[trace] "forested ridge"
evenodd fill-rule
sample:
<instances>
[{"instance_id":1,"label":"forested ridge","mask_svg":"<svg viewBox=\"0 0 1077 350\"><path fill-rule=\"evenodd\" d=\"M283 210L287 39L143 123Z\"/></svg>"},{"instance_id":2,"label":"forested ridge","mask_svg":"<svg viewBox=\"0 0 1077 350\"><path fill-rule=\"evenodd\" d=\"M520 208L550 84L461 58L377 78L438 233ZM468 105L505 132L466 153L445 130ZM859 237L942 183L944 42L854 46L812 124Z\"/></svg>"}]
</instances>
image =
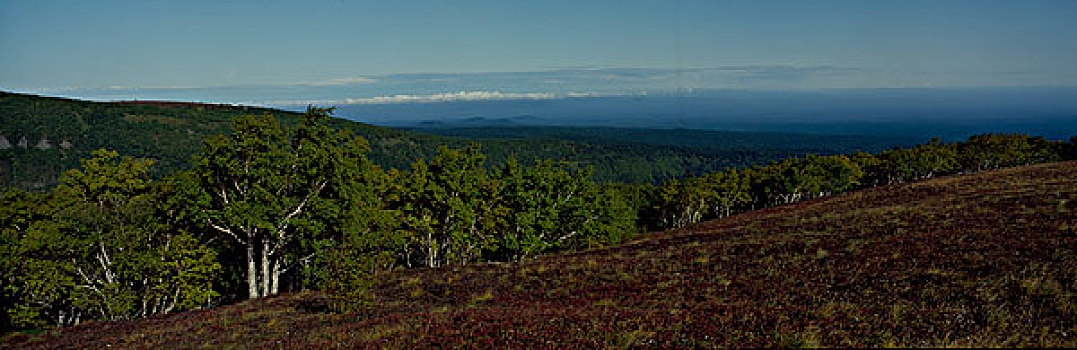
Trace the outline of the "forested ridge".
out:
<instances>
[{"instance_id":1,"label":"forested ridge","mask_svg":"<svg viewBox=\"0 0 1077 350\"><path fill-rule=\"evenodd\" d=\"M906 140L851 136L828 137L796 134L666 130L658 133L641 129L573 128L463 129L407 131L380 127L333 117L327 122L334 127L354 132L367 139L370 149L366 156L380 167L407 170L416 159L431 160L442 145L458 148L474 143L481 144L490 165L501 165L513 158L527 163L544 159L562 159L594 168L593 179L602 182L625 182L652 183L719 170L727 167L763 164L774 160L811 153L838 154L858 150L879 150L910 143ZM0 92L0 185L44 191L55 185L63 172L75 168L96 149L106 148L131 157L154 159L156 163L151 171L156 175L191 167L191 157L201 150L205 138L230 131L232 118L247 114L273 113L283 125L296 126L300 119L300 113L256 107L155 101L93 102ZM424 132L452 133L456 135L439 136ZM655 134L645 139L640 137L647 134Z\"/></svg>"}]
</instances>

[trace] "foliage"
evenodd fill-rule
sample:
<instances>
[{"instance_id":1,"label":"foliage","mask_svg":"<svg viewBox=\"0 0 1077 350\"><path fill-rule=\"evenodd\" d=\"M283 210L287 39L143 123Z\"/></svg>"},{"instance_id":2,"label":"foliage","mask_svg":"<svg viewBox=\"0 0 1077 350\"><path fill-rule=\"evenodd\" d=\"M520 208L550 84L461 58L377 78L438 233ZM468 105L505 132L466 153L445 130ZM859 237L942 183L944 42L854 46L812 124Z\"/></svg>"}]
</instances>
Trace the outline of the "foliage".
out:
<instances>
[{"instance_id":1,"label":"foliage","mask_svg":"<svg viewBox=\"0 0 1077 350\"><path fill-rule=\"evenodd\" d=\"M910 148L896 148L875 154L856 152L848 156L843 155L823 156L811 154L801 158L788 158L762 166L756 166L746 169L731 169L702 176L666 182L656 190L650 214L640 211L638 226L657 228L678 228L704 220L728 216L734 213L804 201L861 188L923 180L933 177L1068 159L1075 159L1067 151L1073 144L1016 134L986 134L973 136L967 142L945 143L938 139Z\"/></svg>"},{"instance_id":2,"label":"foliage","mask_svg":"<svg viewBox=\"0 0 1077 350\"><path fill-rule=\"evenodd\" d=\"M503 216L500 239L501 254L516 262L543 252L568 245L592 219L591 207L595 204L596 189L589 179L587 171L573 170L567 162L555 163L551 161L537 162L529 168L522 168L513 159L503 167L499 173L502 196L500 202Z\"/></svg>"},{"instance_id":3,"label":"foliage","mask_svg":"<svg viewBox=\"0 0 1077 350\"><path fill-rule=\"evenodd\" d=\"M708 198L707 202L707 206L711 215L718 218L730 216L736 208L739 208L751 202L752 198L750 194L750 183L748 173L734 169L728 171L709 174L702 179L703 182L701 192Z\"/></svg>"},{"instance_id":4,"label":"foliage","mask_svg":"<svg viewBox=\"0 0 1077 350\"><path fill-rule=\"evenodd\" d=\"M878 156L879 161L871 165L868 171L873 174L872 182L880 184L893 184L903 182L920 180L940 175L951 174L959 169L957 145L941 143L937 138L928 143L907 149L896 149L883 152Z\"/></svg>"},{"instance_id":5,"label":"foliage","mask_svg":"<svg viewBox=\"0 0 1077 350\"><path fill-rule=\"evenodd\" d=\"M209 138L202 153L198 156L196 172L200 174L201 186L211 199L204 209L206 223L224 237L243 247L246 253L248 297L253 298L276 294L280 287L282 275L308 264L332 230L322 219L340 215L318 211L339 211L343 205L322 194L330 185L344 192L349 185L340 181L354 179L350 172L358 171L365 159L363 155L367 148L365 140L350 133L331 129L324 124L331 110L310 107L303 118L303 122L290 136L272 115L238 117L234 122L231 135Z\"/></svg>"},{"instance_id":6,"label":"foliage","mask_svg":"<svg viewBox=\"0 0 1077 350\"><path fill-rule=\"evenodd\" d=\"M1065 162L970 174L874 188L732 217L674 231L639 236L622 245L540 257L517 263L456 265L430 269L404 269L375 275L364 284L366 307L339 313L328 310L337 294L295 293L202 311L119 323L93 323L35 337L11 338L1 346L62 348L79 347L270 347L293 348L330 347L369 348L492 347L636 347L687 348L808 346L819 347L1070 347L1077 345L1073 319L1077 289L1077 186L1077 163Z\"/></svg>"},{"instance_id":7,"label":"foliage","mask_svg":"<svg viewBox=\"0 0 1077 350\"><path fill-rule=\"evenodd\" d=\"M435 267L450 263L465 263L477 260L483 249L491 243L493 238L484 226L483 211L490 209L491 197L494 193L483 163L484 158L475 146L460 150L440 149L437 157L428 164L421 160L415 163L411 174L403 179L401 199L403 203L401 210L403 216L402 225L413 234L410 238L416 249L416 257L423 266Z\"/></svg>"},{"instance_id":8,"label":"foliage","mask_svg":"<svg viewBox=\"0 0 1077 350\"><path fill-rule=\"evenodd\" d=\"M1059 143L1049 141L1041 137L1035 137L1019 134L983 134L973 136L959 146L960 162L964 169L974 171L990 170L1059 160L1062 158L1059 154L1061 147Z\"/></svg>"},{"instance_id":9,"label":"foliage","mask_svg":"<svg viewBox=\"0 0 1077 350\"><path fill-rule=\"evenodd\" d=\"M161 203L167 203L147 176L151 161L120 157L115 152L103 151L94 152L95 158L84 161L81 169L69 171L61 178L62 184L49 196L47 204L34 214L23 212L8 217L17 221L33 214L36 220L7 226L17 248L13 255L18 257L11 266L13 279L6 290L18 302L8 310L16 327L39 327L45 324L72 325L83 319L119 320L207 306L216 295L211 286L219 270L214 252L188 233L167 224Z\"/></svg>"}]
</instances>

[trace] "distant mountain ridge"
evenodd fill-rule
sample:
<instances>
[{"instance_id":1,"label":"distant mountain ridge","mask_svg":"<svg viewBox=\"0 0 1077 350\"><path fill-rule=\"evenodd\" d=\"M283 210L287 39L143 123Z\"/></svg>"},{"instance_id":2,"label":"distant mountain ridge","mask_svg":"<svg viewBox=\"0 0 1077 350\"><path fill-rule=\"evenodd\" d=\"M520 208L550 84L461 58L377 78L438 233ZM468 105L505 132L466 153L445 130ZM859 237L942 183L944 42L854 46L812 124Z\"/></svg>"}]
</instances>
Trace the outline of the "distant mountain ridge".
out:
<instances>
[{"instance_id":1,"label":"distant mountain ridge","mask_svg":"<svg viewBox=\"0 0 1077 350\"><path fill-rule=\"evenodd\" d=\"M437 103L345 104L340 106L341 116L360 117L371 124L398 127L425 127L418 122L434 120L450 124L465 118L480 117L495 119L524 115L542 118L544 125L625 127L647 129L691 129L861 135L913 137L919 143L936 136L948 141L959 141L980 133L1022 133L1054 139L1063 139L1077 133L1077 87L911 88L788 90L700 90L630 96L615 95L595 97L538 100L459 101Z\"/></svg>"},{"instance_id":2,"label":"distant mountain ridge","mask_svg":"<svg viewBox=\"0 0 1077 350\"><path fill-rule=\"evenodd\" d=\"M458 119L436 119L426 120L418 122L418 128L450 128L473 127L500 127L523 126L532 126L544 124L545 120L541 118L529 115L521 115L519 116L494 118L496 117L485 117L481 116Z\"/></svg>"},{"instance_id":3,"label":"distant mountain ridge","mask_svg":"<svg viewBox=\"0 0 1077 350\"><path fill-rule=\"evenodd\" d=\"M332 126L354 132L368 139L372 150L367 156L383 167L407 169L416 159L430 159L440 145L458 147L471 143L481 143L492 165L514 157L526 162L537 159L565 159L594 167L596 179L603 181L653 182L704 173L734 166L746 166L809 153L842 153L856 150L875 151L899 145L892 139L873 137L835 137L782 133L748 133L683 130L660 130L571 127L551 128L528 126L520 128L461 129L449 128L412 131L387 128L341 118L333 118ZM127 156L156 159L155 171L163 172L190 167L190 157L199 151L206 136L228 132L233 117L246 114L275 114L286 125L297 125L299 113L269 108L234 105L165 101L92 102L63 98L0 92L0 186L13 186L30 189L43 189L54 185L62 172L73 168L94 149L108 148ZM717 141L728 136L766 141L768 147L739 147ZM520 127L519 123L537 121L532 115L508 119L508 127ZM503 121L478 118L473 123L490 127ZM665 139L655 142L638 142L649 132L648 140Z\"/></svg>"}]
</instances>

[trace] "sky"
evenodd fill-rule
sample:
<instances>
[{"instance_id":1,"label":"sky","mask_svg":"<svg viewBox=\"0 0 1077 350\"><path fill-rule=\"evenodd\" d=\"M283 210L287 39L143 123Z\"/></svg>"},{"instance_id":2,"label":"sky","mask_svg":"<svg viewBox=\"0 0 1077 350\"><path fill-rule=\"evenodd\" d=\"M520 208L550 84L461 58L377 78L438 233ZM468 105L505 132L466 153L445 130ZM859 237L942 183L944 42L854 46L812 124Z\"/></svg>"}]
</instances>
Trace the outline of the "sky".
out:
<instances>
[{"instance_id":1,"label":"sky","mask_svg":"<svg viewBox=\"0 0 1077 350\"><path fill-rule=\"evenodd\" d=\"M909 0L732 1L714 0L612 1L554 0L532 1L370 1L336 0L281 1L123 0L0 0L0 89L99 99L163 98L287 104L314 100L358 102L436 100L440 98L538 98L695 89L794 89L1013 86L1077 86L1077 1Z\"/></svg>"}]
</instances>

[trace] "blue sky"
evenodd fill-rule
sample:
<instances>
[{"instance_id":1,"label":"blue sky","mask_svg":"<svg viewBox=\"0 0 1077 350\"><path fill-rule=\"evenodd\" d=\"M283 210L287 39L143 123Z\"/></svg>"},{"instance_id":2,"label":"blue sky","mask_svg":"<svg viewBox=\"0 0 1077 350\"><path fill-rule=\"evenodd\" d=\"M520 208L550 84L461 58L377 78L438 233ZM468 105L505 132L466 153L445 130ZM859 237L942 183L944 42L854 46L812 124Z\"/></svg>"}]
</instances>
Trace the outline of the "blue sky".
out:
<instances>
[{"instance_id":1,"label":"blue sky","mask_svg":"<svg viewBox=\"0 0 1077 350\"><path fill-rule=\"evenodd\" d=\"M207 99L210 94L229 101L337 100L399 95L431 95L474 91L522 93L584 94L700 88L747 89L797 89L886 87L1019 86L1074 86L1077 78L1077 1L950 1L884 0L864 1L675 1L379 1L323 0L300 1L0 0L0 89L97 98L152 98Z\"/></svg>"}]
</instances>

